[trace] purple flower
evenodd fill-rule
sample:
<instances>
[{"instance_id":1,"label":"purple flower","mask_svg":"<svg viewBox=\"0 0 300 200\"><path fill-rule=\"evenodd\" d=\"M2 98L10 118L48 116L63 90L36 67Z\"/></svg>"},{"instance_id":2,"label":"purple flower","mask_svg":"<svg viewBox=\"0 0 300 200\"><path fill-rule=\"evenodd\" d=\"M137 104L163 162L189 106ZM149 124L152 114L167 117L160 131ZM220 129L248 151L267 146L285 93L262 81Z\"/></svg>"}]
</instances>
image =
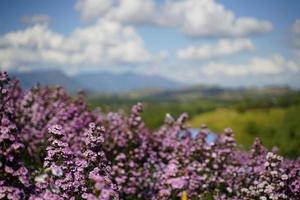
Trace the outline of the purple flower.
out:
<instances>
[{"instance_id":1,"label":"purple flower","mask_svg":"<svg viewBox=\"0 0 300 200\"><path fill-rule=\"evenodd\" d=\"M172 178L167 180L167 183L170 184L173 189L183 189L184 187L187 183L184 177L180 177L176 178Z\"/></svg>"},{"instance_id":2,"label":"purple flower","mask_svg":"<svg viewBox=\"0 0 300 200\"><path fill-rule=\"evenodd\" d=\"M0 72L0 199L61 200L67 199L110 200L119 198L126 200L160 199L165 200L178 199L185 190L188 195L189 199L204 199L208 198L224 200L255 199L285 199L298 200L300 195L300 160L291 160L278 155L276 150L269 152L257 138L249 151L243 151L237 148L233 132L230 128L226 128L223 134L219 134L212 143L207 143L208 128L203 124L197 137L193 138L185 122L188 116L184 113L176 119L167 114L164 124L156 131L150 131L145 125L142 118L143 107L141 103L134 105L129 116L121 112L104 114L98 111L89 111L81 93L75 98L70 96L60 87L43 87L37 86L26 92L22 91L17 81L10 80L7 74Z\"/></svg>"}]
</instances>

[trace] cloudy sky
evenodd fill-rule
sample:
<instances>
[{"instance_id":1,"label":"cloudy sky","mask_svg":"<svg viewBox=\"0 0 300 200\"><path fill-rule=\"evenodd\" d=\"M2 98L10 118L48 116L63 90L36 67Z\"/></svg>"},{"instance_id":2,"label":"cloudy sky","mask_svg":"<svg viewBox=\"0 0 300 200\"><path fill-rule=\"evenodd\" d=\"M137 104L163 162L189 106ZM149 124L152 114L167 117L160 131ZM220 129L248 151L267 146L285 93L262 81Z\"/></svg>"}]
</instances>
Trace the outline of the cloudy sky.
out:
<instances>
[{"instance_id":1,"label":"cloudy sky","mask_svg":"<svg viewBox=\"0 0 300 200\"><path fill-rule=\"evenodd\" d=\"M26 71L39 69L59 69L70 75L98 71L109 71L117 73L126 71L147 74L157 74L175 80L192 84L196 83L217 84L228 86L255 85L273 85L284 84L300 88L300 1L290 0L250 0L244 1L206 0L60 0L0 0L0 68L8 71L13 70Z\"/></svg>"}]
</instances>

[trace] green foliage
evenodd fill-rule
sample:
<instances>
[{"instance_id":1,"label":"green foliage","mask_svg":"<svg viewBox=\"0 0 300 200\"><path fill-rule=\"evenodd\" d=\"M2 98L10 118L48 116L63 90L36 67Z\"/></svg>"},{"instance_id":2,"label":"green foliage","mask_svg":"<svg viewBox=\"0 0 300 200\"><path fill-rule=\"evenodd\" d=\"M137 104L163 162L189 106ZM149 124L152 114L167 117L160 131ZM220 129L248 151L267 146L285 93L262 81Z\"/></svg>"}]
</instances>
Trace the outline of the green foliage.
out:
<instances>
[{"instance_id":1,"label":"green foliage","mask_svg":"<svg viewBox=\"0 0 300 200\"><path fill-rule=\"evenodd\" d=\"M224 104L226 103L209 100L203 100L205 99L194 101L188 102L174 101L176 100L167 101L163 101L151 99L135 99L135 100L123 98L123 99L117 97L115 98L99 98L96 100L91 100L89 104L91 108L100 107L104 112L113 111L124 110L122 111L128 112L132 105L139 101L143 103L144 107L144 112L141 114L148 128L153 129L153 130L159 127L164 120L166 113L170 113L172 116L176 117L180 115L180 114L184 112L188 113L189 117L192 118L200 113L211 111L218 107L226 105Z\"/></svg>"},{"instance_id":2,"label":"green foliage","mask_svg":"<svg viewBox=\"0 0 300 200\"><path fill-rule=\"evenodd\" d=\"M286 107L291 107L289 106L300 104L300 93L298 92L291 92L291 91L286 93L278 95L274 95L268 96L269 95L259 96L244 96L241 101L238 101L238 102L234 104L234 108L240 112L244 112L248 110L255 109L265 109L277 107L281 107L285 108Z\"/></svg>"}]
</instances>

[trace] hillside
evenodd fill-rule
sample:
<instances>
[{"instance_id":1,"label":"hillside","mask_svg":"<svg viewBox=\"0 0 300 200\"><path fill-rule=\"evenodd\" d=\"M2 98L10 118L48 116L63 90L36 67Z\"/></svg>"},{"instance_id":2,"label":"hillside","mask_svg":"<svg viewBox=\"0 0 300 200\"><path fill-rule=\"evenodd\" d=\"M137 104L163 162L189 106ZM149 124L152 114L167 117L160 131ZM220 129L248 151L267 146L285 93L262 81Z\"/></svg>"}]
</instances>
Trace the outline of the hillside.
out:
<instances>
[{"instance_id":1,"label":"hillside","mask_svg":"<svg viewBox=\"0 0 300 200\"><path fill-rule=\"evenodd\" d=\"M253 140L257 137L261 138L262 142L270 149L274 146L279 147L281 153L293 157L300 154L299 146L300 144L300 119L298 116L300 112L300 104L284 108L256 109L247 110L246 112L238 112L237 110L228 108L221 108L205 113L200 114L195 116L190 120L190 124L194 127L198 127L204 123L214 132L221 133L225 127L231 127L234 131L238 143L244 145L244 147L249 148Z\"/></svg>"}]
</instances>

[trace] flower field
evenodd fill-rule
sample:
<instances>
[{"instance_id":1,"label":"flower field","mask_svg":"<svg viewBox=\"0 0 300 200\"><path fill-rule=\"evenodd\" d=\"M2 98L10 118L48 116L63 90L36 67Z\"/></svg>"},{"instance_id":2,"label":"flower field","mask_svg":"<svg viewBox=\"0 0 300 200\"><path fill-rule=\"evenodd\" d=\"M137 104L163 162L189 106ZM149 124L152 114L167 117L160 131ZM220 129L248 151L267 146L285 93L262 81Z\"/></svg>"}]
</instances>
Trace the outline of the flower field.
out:
<instances>
[{"instance_id":1,"label":"flower field","mask_svg":"<svg viewBox=\"0 0 300 200\"><path fill-rule=\"evenodd\" d=\"M128 116L120 112L101 113L101 111L88 109L83 95L79 93L76 98L69 96L61 87L35 87L28 91L22 91L17 80L11 80L6 73L1 72L0 77L0 199L61 200L68 199L107 200L113 199L132 200L172 200L181 199L200 200L204 199L235 200L274 200L285 199L296 200L300 199L300 159L291 160L279 155L276 149L270 152L262 145L259 139L254 140L251 150L247 151L240 149L235 141L233 131L229 128L225 128L224 133L217 135L213 142L207 142L209 130L204 124L195 138L186 124L188 116L184 113L176 119L167 114L164 124L157 131L151 131L145 125L141 116L144 107L139 103L133 106L131 112Z\"/></svg>"}]
</instances>

